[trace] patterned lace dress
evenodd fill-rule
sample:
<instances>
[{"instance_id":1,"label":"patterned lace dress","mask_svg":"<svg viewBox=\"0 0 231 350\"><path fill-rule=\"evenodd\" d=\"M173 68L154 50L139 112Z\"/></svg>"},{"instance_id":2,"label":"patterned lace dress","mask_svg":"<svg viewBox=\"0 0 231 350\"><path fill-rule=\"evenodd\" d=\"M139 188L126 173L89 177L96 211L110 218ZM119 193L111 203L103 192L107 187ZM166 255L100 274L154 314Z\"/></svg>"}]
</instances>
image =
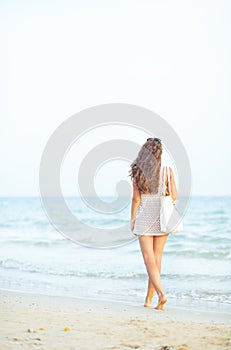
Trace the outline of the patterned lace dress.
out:
<instances>
[{"instance_id":1,"label":"patterned lace dress","mask_svg":"<svg viewBox=\"0 0 231 350\"><path fill-rule=\"evenodd\" d=\"M160 227L160 199L164 186L164 182L162 178L162 173L163 167L161 167L160 172L160 177L159 186L157 194L141 194L140 202L137 210L135 223L134 227L133 234L137 236L141 235L152 236L159 236L166 235L166 233L161 232Z\"/></svg>"}]
</instances>

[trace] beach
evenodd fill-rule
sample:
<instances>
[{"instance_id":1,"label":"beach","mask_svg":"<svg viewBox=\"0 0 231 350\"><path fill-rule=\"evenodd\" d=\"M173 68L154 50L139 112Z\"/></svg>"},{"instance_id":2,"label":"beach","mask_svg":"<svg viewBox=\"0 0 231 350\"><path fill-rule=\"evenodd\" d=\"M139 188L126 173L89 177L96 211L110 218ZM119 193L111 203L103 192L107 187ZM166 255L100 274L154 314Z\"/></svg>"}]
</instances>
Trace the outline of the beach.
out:
<instances>
[{"instance_id":1,"label":"beach","mask_svg":"<svg viewBox=\"0 0 231 350\"><path fill-rule=\"evenodd\" d=\"M130 305L125 303L62 297L25 293L1 291L0 296L1 323L0 334L0 348L5 350L12 349L78 349L82 350L93 349L132 349L193 350L204 349L208 350L227 349L231 348L230 329L230 314L170 308L167 304L163 311L143 307L142 305Z\"/></svg>"},{"instance_id":2,"label":"beach","mask_svg":"<svg viewBox=\"0 0 231 350\"><path fill-rule=\"evenodd\" d=\"M0 313L0 349L39 349L50 350L59 349L72 350L110 349L191 350L195 349L216 350L231 348L230 331L231 300L230 285L230 251L231 197L193 197L187 214L184 218L185 229L182 233L169 237L163 256L162 271L162 280L168 300L163 312L143 307L147 285L147 275L140 250L138 240L119 248L102 250L86 248L67 239L55 230L49 223L43 212L39 198L1 198L0 227ZM101 225L123 225L128 221L130 205L125 211L108 219L99 216L97 223ZM69 203L76 215L93 224L90 210L86 210L80 200L69 198ZM155 306L157 299L155 294L153 301Z\"/></svg>"}]
</instances>

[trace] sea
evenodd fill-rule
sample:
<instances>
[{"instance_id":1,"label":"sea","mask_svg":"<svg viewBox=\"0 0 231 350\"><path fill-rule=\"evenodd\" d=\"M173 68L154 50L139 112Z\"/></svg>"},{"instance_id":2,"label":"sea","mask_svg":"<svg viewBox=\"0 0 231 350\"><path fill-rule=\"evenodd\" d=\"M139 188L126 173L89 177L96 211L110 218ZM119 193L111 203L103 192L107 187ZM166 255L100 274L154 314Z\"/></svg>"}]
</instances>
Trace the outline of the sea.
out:
<instances>
[{"instance_id":1,"label":"sea","mask_svg":"<svg viewBox=\"0 0 231 350\"><path fill-rule=\"evenodd\" d=\"M110 301L142 306L145 298L148 278L139 245L139 241L130 232L132 239L126 244L116 247L108 247L104 249L85 246L66 237L55 228L49 220L39 197L1 197L0 205L0 289L11 291ZM184 229L180 233L169 235L163 255L161 279L168 299L168 307L231 313L231 196L192 196L183 219ZM89 208L84 209L84 204L81 198L66 197L76 216L89 218ZM121 212L111 215L109 224L121 222L129 224L130 212L130 206L129 201ZM94 224L104 225L105 221L100 214L94 216ZM154 298L154 304L158 301Z\"/></svg>"}]
</instances>

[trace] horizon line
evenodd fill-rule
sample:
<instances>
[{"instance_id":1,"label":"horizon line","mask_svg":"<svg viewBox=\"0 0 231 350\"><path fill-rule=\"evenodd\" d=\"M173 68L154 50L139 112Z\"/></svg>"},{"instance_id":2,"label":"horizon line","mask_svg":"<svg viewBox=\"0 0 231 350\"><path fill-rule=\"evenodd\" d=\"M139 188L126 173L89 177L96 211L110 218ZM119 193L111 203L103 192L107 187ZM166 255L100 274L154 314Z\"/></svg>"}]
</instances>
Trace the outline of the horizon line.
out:
<instances>
[{"instance_id":1,"label":"horizon line","mask_svg":"<svg viewBox=\"0 0 231 350\"><path fill-rule=\"evenodd\" d=\"M39 195L0 195L0 198L41 198L41 196ZM231 197L231 194L193 194L188 197ZM119 196L114 195L108 195L104 194L106 195L101 195L97 196L91 195L83 196L86 197L97 197L95 198L102 197L113 197L118 198ZM70 195L65 195L60 198L82 198L82 196ZM54 198L59 196L45 196L47 197ZM129 196L123 195L125 196L120 196L121 197L131 197ZM186 197L184 196L178 196L181 197Z\"/></svg>"}]
</instances>

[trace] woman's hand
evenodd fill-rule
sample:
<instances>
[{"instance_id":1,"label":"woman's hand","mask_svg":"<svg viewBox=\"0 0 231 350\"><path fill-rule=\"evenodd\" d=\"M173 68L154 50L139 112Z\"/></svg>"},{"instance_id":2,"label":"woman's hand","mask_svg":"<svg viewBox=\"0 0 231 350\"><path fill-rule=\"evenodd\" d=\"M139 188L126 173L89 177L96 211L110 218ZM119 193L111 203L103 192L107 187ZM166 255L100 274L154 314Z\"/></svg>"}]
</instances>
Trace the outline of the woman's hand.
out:
<instances>
[{"instance_id":1,"label":"woman's hand","mask_svg":"<svg viewBox=\"0 0 231 350\"><path fill-rule=\"evenodd\" d=\"M135 223L135 219L132 220L131 218L130 223L130 227L132 232L133 232Z\"/></svg>"}]
</instances>

